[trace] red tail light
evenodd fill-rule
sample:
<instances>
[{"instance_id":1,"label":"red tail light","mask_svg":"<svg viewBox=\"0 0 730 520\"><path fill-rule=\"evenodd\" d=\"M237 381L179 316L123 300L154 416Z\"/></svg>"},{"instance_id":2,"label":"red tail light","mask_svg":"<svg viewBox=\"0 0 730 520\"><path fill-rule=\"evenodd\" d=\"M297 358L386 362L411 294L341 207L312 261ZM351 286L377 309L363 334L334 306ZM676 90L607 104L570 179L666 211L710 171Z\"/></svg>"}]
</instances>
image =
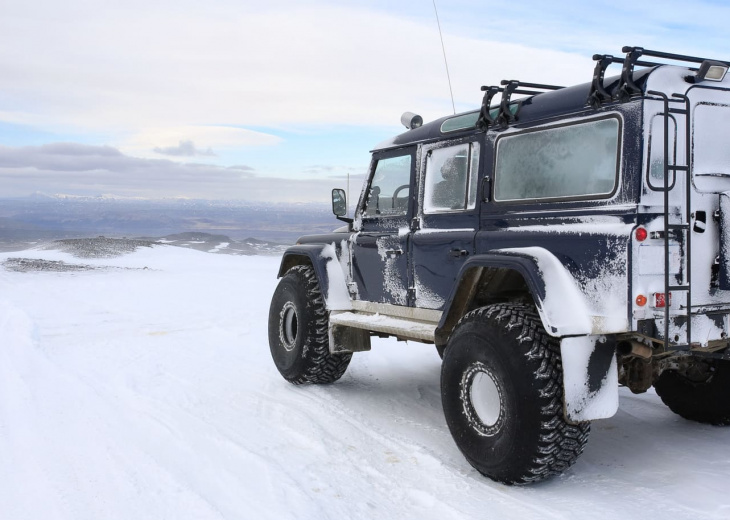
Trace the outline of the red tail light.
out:
<instances>
[{"instance_id":1,"label":"red tail light","mask_svg":"<svg viewBox=\"0 0 730 520\"><path fill-rule=\"evenodd\" d=\"M671 293L666 294L664 293L654 293L654 307L659 308L663 308L667 306L671 306Z\"/></svg>"}]
</instances>

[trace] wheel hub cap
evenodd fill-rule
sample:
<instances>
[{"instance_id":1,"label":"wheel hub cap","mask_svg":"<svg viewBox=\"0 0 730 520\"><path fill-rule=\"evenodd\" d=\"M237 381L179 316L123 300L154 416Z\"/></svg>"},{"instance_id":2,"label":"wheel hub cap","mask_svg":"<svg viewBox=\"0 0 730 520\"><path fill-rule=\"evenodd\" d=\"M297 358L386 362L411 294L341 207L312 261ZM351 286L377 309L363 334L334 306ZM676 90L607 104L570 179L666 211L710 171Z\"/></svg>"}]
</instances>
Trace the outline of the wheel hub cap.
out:
<instances>
[{"instance_id":1,"label":"wheel hub cap","mask_svg":"<svg viewBox=\"0 0 730 520\"><path fill-rule=\"evenodd\" d=\"M499 418L501 407L501 400L497 385L488 373L479 371L475 374L472 380L470 391L470 397L477 416L486 426L494 426Z\"/></svg>"},{"instance_id":2,"label":"wheel hub cap","mask_svg":"<svg viewBox=\"0 0 730 520\"><path fill-rule=\"evenodd\" d=\"M492 436L501 428L504 418L503 396L501 386L491 370L481 362L473 363L466 371L462 379L462 398L464 405L464 411L472 427L481 435Z\"/></svg>"},{"instance_id":3,"label":"wheel hub cap","mask_svg":"<svg viewBox=\"0 0 730 520\"><path fill-rule=\"evenodd\" d=\"M294 350L296 343L298 328L298 319L295 307L292 302L287 302L283 307L280 316L280 339L284 348L288 351Z\"/></svg>"}]
</instances>

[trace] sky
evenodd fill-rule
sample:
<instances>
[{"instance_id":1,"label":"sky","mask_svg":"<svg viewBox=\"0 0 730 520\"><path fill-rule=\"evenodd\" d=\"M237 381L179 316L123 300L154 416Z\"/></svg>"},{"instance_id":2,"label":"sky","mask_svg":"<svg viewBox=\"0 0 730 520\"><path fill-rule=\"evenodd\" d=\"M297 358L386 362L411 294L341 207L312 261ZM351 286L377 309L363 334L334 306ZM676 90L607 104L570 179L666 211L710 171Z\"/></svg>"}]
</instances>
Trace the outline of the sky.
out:
<instances>
[{"instance_id":1,"label":"sky","mask_svg":"<svg viewBox=\"0 0 730 520\"><path fill-rule=\"evenodd\" d=\"M156 198L236 199L280 202L327 201L332 187L346 187L348 174L355 199L369 162L369 151L382 141L405 130L398 121L405 110L419 113L426 122L453 112L433 0L369 0L254 1L246 0L174 1L0 0L0 198L35 194ZM623 45L730 60L730 45L725 26L730 17L730 4L719 0L684 2L623 0L584 2L526 0L519 3L469 0L436 0L457 113L478 108L481 100L480 86L508 79L566 85L591 81L594 53L620 54Z\"/></svg>"}]
</instances>

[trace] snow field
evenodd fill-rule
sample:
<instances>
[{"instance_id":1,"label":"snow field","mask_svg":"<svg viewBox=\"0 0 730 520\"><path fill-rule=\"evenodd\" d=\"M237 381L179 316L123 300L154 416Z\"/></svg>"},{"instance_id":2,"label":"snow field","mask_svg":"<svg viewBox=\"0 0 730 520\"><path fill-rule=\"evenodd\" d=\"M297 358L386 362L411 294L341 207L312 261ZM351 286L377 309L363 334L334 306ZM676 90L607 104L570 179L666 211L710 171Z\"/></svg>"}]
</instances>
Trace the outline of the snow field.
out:
<instances>
[{"instance_id":1,"label":"snow field","mask_svg":"<svg viewBox=\"0 0 730 520\"><path fill-rule=\"evenodd\" d=\"M536 486L515 488L488 481L469 466L451 439L442 414L439 389L440 361L433 346L374 339L371 353L356 353L346 375L335 385L296 387L285 382L276 371L268 351L267 320L269 301L277 282L278 258L218 255L160 245L114 259L82 260L60 252L35 250L0 254L0 260L19 256L129 269L59 273L0 271L0 520L107 519L464 519L468 518L573 519L730 519L730 430L690 423L672 414L652 392L637 397L621 388L620 409L614 418L596 422L585 453L567 474Z\"/></svg>"}]
</instances>

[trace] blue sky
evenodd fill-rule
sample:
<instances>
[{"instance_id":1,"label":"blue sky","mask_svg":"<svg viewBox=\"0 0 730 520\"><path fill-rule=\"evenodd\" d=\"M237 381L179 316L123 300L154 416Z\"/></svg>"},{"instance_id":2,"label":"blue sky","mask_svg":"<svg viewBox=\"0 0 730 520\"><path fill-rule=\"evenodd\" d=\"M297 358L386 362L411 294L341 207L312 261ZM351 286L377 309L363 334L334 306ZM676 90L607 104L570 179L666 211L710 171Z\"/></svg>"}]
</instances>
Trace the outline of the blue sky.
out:
<instances>
[{"instance_id":1,"label":"blue sky","mask_svg":"<svg viewBox=\"0 0 730 520\"><path fill-rule=\"evenodd\" d=\"M399 115L407 110L422 114L427 122L452 111L432 1L336 0L255 2L246 0L119 2L0 0L0 192L0 196L21 196L33 193L137 197L254 198L281 201L328 200L330 187L341 186L348 172L358 185L369 162L368 151L379 142L401 131ZM720 1L679 2L671 1L518 2L437 0L458 112L478 107L481 86L512 78L558 84L572 84L591 80L593 52L619 54L623 44L730 60L730 45L725 26L730 17L730 6Z\"/></svg>"}]
</instances>

